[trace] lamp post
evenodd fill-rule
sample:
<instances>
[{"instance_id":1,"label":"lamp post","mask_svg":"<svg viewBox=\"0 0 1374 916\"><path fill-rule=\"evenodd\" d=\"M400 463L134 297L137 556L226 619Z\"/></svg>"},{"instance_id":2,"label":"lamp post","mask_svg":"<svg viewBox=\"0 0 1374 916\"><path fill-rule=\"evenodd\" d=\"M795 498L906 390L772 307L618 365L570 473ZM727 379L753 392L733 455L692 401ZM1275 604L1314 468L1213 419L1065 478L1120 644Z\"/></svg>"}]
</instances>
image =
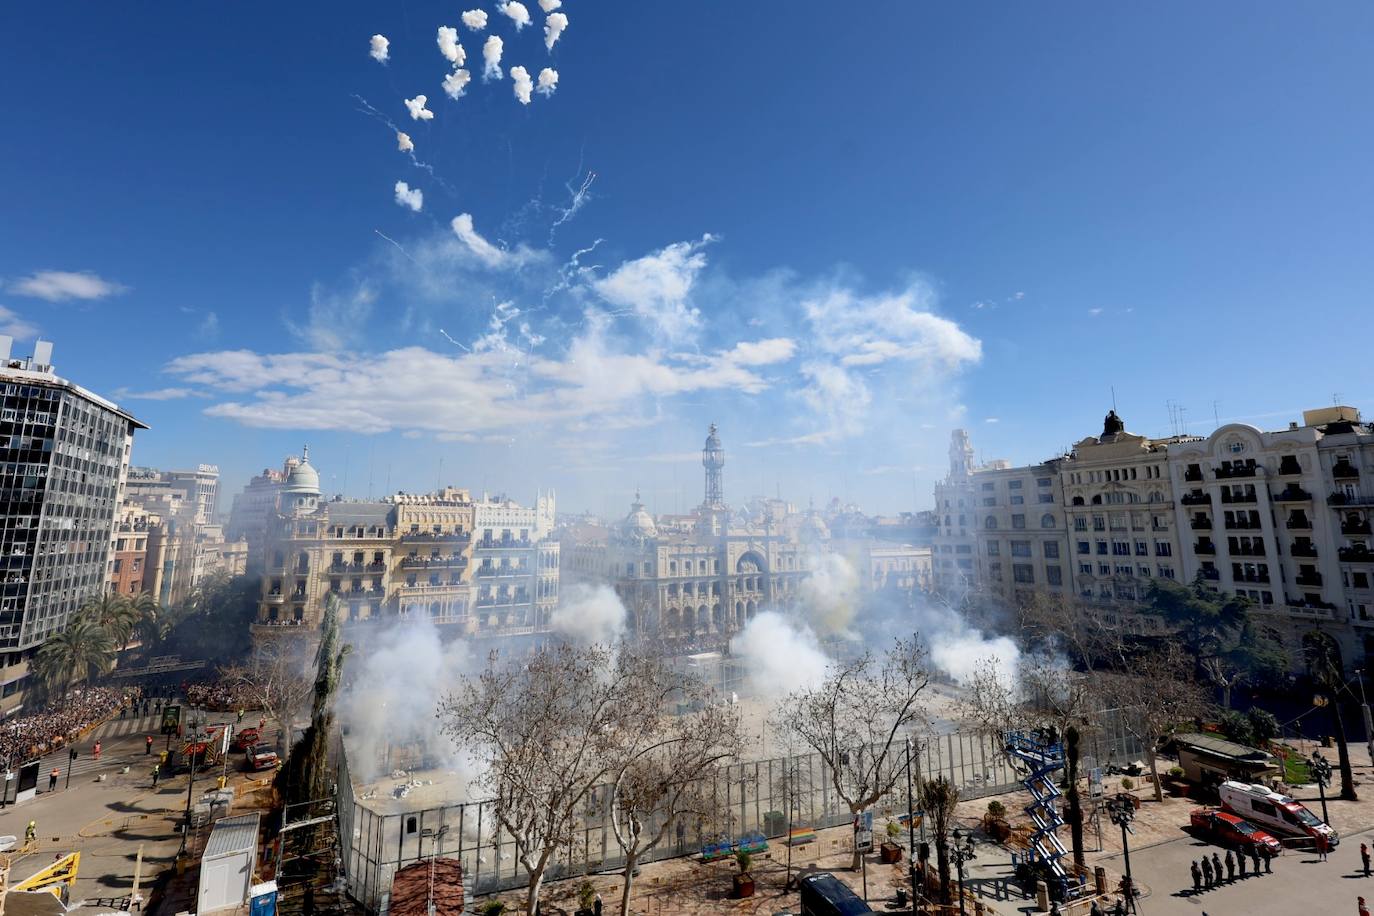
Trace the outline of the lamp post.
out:
<instances>
[{"instance_id":1,"label":"lamp post","mask_svg":"<svg viewBox=\"0 0 1374 916\"><path fill-rule=\"evenodd\" d=\"M957 827L952 834L952 842L951 853L955 861L959 883L959 904L961 916L965 916L964 887L964 868L965 862L976 858L975 842L972 833Z\"/></svg>"},{"instance_id":2,"label":"lamp post","mask_svg":"<svg viewBox=\"0 0 1374 916\"><path fill-rule=\"evenodd\" d=\"M1330 763L1323 758L1318 751L1314 751L1309 764L1309 770L1319 786L1319 790L1323 814L1323 822L1330 824L1329 814L1328 816L1325 789L1330 783L1332 771Z\"/></svg>"},{"instance_id":3,"label":"lamp post","mask_svg":"<svg viewBox=\"0 0 1374 916\"><path fill-rule=\"evenodd\" d=\"M913 916L917 911L918 900L916 870L915 866L917 851L915 836L915 812L911 763L911 740L909 736L905 739L908 822L909 843L908 848L908 868L911 891L912 910Z\"/></svg>"},{"instance_id":4,"label":"lamp post","mask_svg":"<svg viewBox=\"0 0 1374 916\"><path fill-rule=\"evenodd\" d=\"M1135 894L1131 872L1128 843L1128 833L1133 832L1131 824L1135 817L1134 799L1128 793L1120 793L1106 803L1111 821L1121 827L1124 867L1123 888L1128 912L1137 912L1135 901Z\"/></svg>"}]
</instances>

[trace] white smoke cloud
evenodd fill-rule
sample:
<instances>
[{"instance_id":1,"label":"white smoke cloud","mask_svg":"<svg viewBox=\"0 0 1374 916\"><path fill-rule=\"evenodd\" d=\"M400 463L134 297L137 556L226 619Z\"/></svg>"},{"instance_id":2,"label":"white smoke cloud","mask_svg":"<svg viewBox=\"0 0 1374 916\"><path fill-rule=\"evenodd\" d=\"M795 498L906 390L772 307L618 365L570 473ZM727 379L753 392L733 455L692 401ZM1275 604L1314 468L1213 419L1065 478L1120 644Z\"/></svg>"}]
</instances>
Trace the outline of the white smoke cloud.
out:
<instances>
[{"instance_id":1,"label":"white smoke cloud","mask_svg":"<svg viewBox=\"0 0 1374 916\"><path fill-rule=\"evenodd\" d=\"M757 615L730 643L731 655L745 664L751 694L765 698L776 698L791 692L816 685L824 678L829 661L820 647L814 632L774 611L765 611Z\"/></svg>"},{"instance_id":2,"label":"white smoke cloud","mask_svg":"<svg viewBox=\"0 0 1374 916\"><path fill-rule=\"evenodd\" d=\"M426 109L427 95L420 94L412 99L407 99L403 102L414 120L429 120L433 118L433 112Z\"/></svg>"},{"instance_id":3,"label":"white smoke cloud","mask_svg":"<svg viewBox=\"0 0 1374 916\"><path fill-rule=\"evenodd\" d=\"M654 253L622 264L608 276L594 283L593 289L610 304L629 309L669 341L680 341L692 336L700 326L700 311L690 303L690 294L697 277L707 264L703 249L713 238L708 234L699 241L674 243Z\"/></svg>"},{"instance_id":4,"label":"white smoke cloud","mask_svg":"<svg viewBox=\"0 0 1374 916\"><path fill-rule=\"evenodd\" d=\"M370 38L370 48L369 55L375 60L380 63L386 63L389 58L389 41L384 35L376 34Z\"/></svg>"},{"instance_id":5,"label":"white smoke cloud","mask_svg":"<svg viewBox=\"0 0 1374 916\"><path fill-rule=\"evenodd\" d=\"M461 14L461 19L464 25L471 30L476 31L480 31L486 28L488 21L488 16L485 11L478 9L466 11Z\"/></svg>"},{"instance_id":6,"label":"white smoke cloud","mask_svg":"<svg viewBox=\"0 0 1374 916\"><path fill-rule=\"evenodd\" d=\"M465 61L466 53L463 47L458 41L458 29L446 26L440 26L437 31L437 44L442 54L448 61L456 66L461 66Z\"/></svg>"},{"instance_id":7,"label":"white smoke cloud","mask_svg":"<svg viewBox=\"0 0 1374 916\"><path fill-rule=\"evenodd\" d=\"M500 64L503 54L504 44L500 36L492 35L485 42L483 48L484 69L483 74L483 80L488 81L502 78L503 74Z\"/></svg>"},{"instance_id":8,"label":"white smoke cloud","mask_svg":"<svg viewBox=\"0 0 1374 916\"><path fill-rule=\"evenodd\" d=\"M562 5L561 0L539 0L539 5L544 12L549 13L557 9Z\"/></svg>"},{"instance_id":9,"label":"white smoke cloud","mask_svg":"<svg viewBox=\"0 0 1374 916\"><path fill-rule=\"evenodd\" d=\"M435 624L420 609L413 609L408 617L379 630L364 643L356 644L346 663L345 684L337 703L341 719L346 728L351 752L349 762L355 777L367 782L386 774L387 746L419 744L445 768L455 771L468 783L480 772L476 761L458 750L453 741L441 733L436 711L438 700L456 687L462 674L479 672L482 663L462 640L445 643Z\"/></svg>"},{"instance_id":10,"label":"white smoke cloud","mask_svg":"<svg viewBox=\"0 0 1374 916\"><path fill-rule=\"evenodd\" d=\"M817 552L809 558L810 575L802 581L799 592L800 605L803 615L813 630L819 634L853 638L852 626L857 608L862 599L860 577L853 564L841 554L830 552Z\"/></svg>"},{"instance_id":11,"label":"white smoke cloud","mask_svg":"<svg viewBox=\"0 0 1374 916\"><path fill-rule=\"evenodd\" d=\"M627 611L620 599L611 587L604 584L593 586L582 584L575 584L563 590L560 603L551 616L550 623L552 630L572 641L610 645L619 641L625 632Z\"/></svg>"},{"instance_id":12,"label":"white smoke cloud","mask_svg":"<svg viewBox=\"0 0 1374 916\"><path fill-rule=\"evenodd\" d=\"M409 135L403 132L397 132L397 138L398 150L404 152L412 152L414 149L414 145Z\"/></svg>"},{"instance_id":13,"label":"white smoke cloud","mask_svg":"<svg viewBox=\"0 0 1374 916\"><path fill-rule=\"evenodd\" d=\"M559 79L559 75L557 71L551 68L543 68L539 74L536 91L547 97L551 96L555 91Z\"/></svg>"},{"instance_id":14,"label":"white smoke cloud","mask_svg":"<svg viewBox=\"0 0 1374 916\"><path fill-rule=\"evenodd\" d=\"M546 48L550 51L568 25L568 18L565 13L555 12L547 16L544 31Z\"/></svg>"},{"instance_id":15,"label":"white smoke cloud","mask_svg":"<svg viewBox=\"0 0 1374 916\"><path fill-rule=\"evenodd\" d=\"M493 244L476 231L471 213L461 213L451 221L451 228L470 253L486 266L494 269L518 268L540 257L538 253L523 245L519 245L513 250L503 249Z\"/></svg>"},{"instance_id":16,"label":"white smoke cloud","mask_svg":"<svg viewBox=\"0 0 1374 916\"><path fill-rule=\"evenodd\" d=\"M518 32L531 23L530 13L525 5L517 0L505 0L497 5L498 11L512 20Z\"/></svg>"},{"instance_id":17,"label":"white smoke cloud","mask_svg":"<svg viewBox=\"0 0 1374 916\"><path fill-rule=\"evenodd\" d=\"M533 83L527 70L522 66L515 66L510 69L510 75L513 82L513 89L515 97L524 105L530 104L533 88Z\"/></svg>"},{"instance_id":18,"label":"white smoke cloud","mask_svg":"<svg viewBox=\"0 0 1374 916\"><path fill-rule=\"evenodd\" d=\"M960 683L967 684L974 674L978 663L988 659L995 659L999 670L1004 678L1012 677L1020 656L1019 650L1013 641L1005 637L988 638L980 630L966 626L951 631L937 634L930 638L930 658L935 667L944 672Z\"/></svg>"},{"instance_id":19,"label":"white smoke cloud","mask_svg":"<svg viewBox=\"0 0 1374 916\"><path fill-rule=\"evenodd\" d=\"M412 189L403 181L397 181L395 185L395 199L397 204L410 209L415 212L421 211L423 206L423 194L419 188Z\"/></svg>"},{"instance_id":20,"label":"white smoke cloud","mask_svg":"<svg viewBox=\"0 0 1374 916\"><path fill-rule=\"evenodd\" d=\"M451 98L456 100L462 97L471 79L471 75L468 70L459 68L453 71L444 79L442 86L446 94Z\"/></svg>"}]
</instances>

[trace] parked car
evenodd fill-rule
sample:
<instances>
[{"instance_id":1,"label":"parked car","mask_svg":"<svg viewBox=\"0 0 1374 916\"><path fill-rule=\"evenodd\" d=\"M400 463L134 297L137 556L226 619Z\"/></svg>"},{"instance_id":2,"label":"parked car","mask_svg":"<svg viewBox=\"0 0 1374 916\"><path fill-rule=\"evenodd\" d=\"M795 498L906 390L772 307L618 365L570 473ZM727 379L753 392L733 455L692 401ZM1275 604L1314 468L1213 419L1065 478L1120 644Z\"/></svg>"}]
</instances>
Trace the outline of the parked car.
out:
<instances>
[{"instance_id":1,"label":"parked car","mask_svg":"<svg viewBox=\"0 0 1374 916\"><path fill-rule=\"evenodd\" d=\"M1217 787L1223 808L1260 826L1287 835L1305 837L1315 841L1320 835L1333 849L1340 842L1336 831L1291 797L1280 794L1263 785L1226 781Z\"/></svg>"},{"instance_id":2,"label":"parked car","mask_svg":"<svg viewBox=\"0 0 1374 916\"><path fill-rule=\"evenodd\" d=\"M1281 852L1281 843L1270 834L1232 813L1214 808L1199 808L1192 811L1190 819L1192 827L1211 838L1223 844L1243 849L1247 852L1256 847L1266 847L1275 854Z\"/></svg>"},{"instance_id":3,"label":"parked car","mask_svg":"<svg viewBox=\"0 0 1374 916\"><path fill-rule=\"evenodd\" d=\"M236 734L234 744L239 751L247 752L260 742L260 734L258 728L248 727L239 730Z\"/></svg>"},{"instance_id":4,"label":"parked car","mask_svg":"<svg viewBox=\"0 0 1374 916\"><path fill-rule=\"evenodd\" d=\"M261 771L275 767L278 762L278 754L267 744L258 744L247 751L247 761L250 768L255 771Z\"/></svg>"}]
</instances>

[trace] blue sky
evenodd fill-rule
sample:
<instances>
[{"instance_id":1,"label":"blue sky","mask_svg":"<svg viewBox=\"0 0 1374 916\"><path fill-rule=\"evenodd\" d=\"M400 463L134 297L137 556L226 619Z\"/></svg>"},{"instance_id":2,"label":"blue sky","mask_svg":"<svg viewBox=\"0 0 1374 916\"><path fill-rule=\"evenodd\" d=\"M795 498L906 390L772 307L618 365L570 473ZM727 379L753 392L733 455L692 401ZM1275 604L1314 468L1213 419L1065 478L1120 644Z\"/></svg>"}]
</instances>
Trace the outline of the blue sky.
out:
<instances>
[{"instance_id":1,"label":"blue sky","mask_svg":"<svg viewBox=\"0 0 1374 916\"><path fill-rule=\"evenodd\" d=\"M844 496L872 511L923 507L943 467L949 427L967 425L983 455L1034 461L1096 430L1112 394L1133 431L1168 434L1167 401L1182 403L1194 433L1220 415L1277 427L1337 395L1374 411L1366 348L1372 296L1374 9L1367 4L888 4L563 2L570 25L549 53L536 0L523 32L491 4L407 3L9 5L1 15L0 99L8 116L0 167L0 326L54 339L59 372L118 400L154 427L136 440L135 461L162 466L219 463L229 489L308 442L328 482L357 496L444 482L530 497L536 487L558 487L565 508L620 512L636 485L658 512L686 508L700 499L699 450L707 422L720 422L728 451L727 496L780 490L798 502ZM436 29L457 26L473 79L460 100L446 98ZM557 69L557 91L520 105L508 71ZM503 79L482 82L482 43L493 32L504 39ZM482 34L460 26L458 12L481 7L492 19ZM419 213L395 202L396 181L424 194ZM412 121L403 101L424 92L433 120ZM384 66L367 55L374 32L391 40ZM415 160L399 151L390 121L414 138ZM583 205L557 223L589 180Z\"/></svg>"}]
</instances>

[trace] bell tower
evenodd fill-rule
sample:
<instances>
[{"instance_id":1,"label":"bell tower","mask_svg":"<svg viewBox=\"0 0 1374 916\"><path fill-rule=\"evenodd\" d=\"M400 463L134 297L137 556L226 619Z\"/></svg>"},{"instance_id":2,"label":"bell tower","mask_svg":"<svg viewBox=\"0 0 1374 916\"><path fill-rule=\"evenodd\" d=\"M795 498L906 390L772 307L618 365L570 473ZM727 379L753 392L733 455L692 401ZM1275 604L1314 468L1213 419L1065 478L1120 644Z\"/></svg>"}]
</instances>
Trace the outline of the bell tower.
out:
<instances>
[{"instance_id":1,"label":"bell tower","mask_svg":"<svg viewBox=\"0 0 1374 916\"><path fill-rule=\"evenodd\" d=\"M725 461L724 451L718 433L717 427L714 423L709 426L708 435L702 453L702 463L705 470L705 490L703 508L723 508L725 504L723 497L723 469Z\"/></svg>"}]
</instances>

